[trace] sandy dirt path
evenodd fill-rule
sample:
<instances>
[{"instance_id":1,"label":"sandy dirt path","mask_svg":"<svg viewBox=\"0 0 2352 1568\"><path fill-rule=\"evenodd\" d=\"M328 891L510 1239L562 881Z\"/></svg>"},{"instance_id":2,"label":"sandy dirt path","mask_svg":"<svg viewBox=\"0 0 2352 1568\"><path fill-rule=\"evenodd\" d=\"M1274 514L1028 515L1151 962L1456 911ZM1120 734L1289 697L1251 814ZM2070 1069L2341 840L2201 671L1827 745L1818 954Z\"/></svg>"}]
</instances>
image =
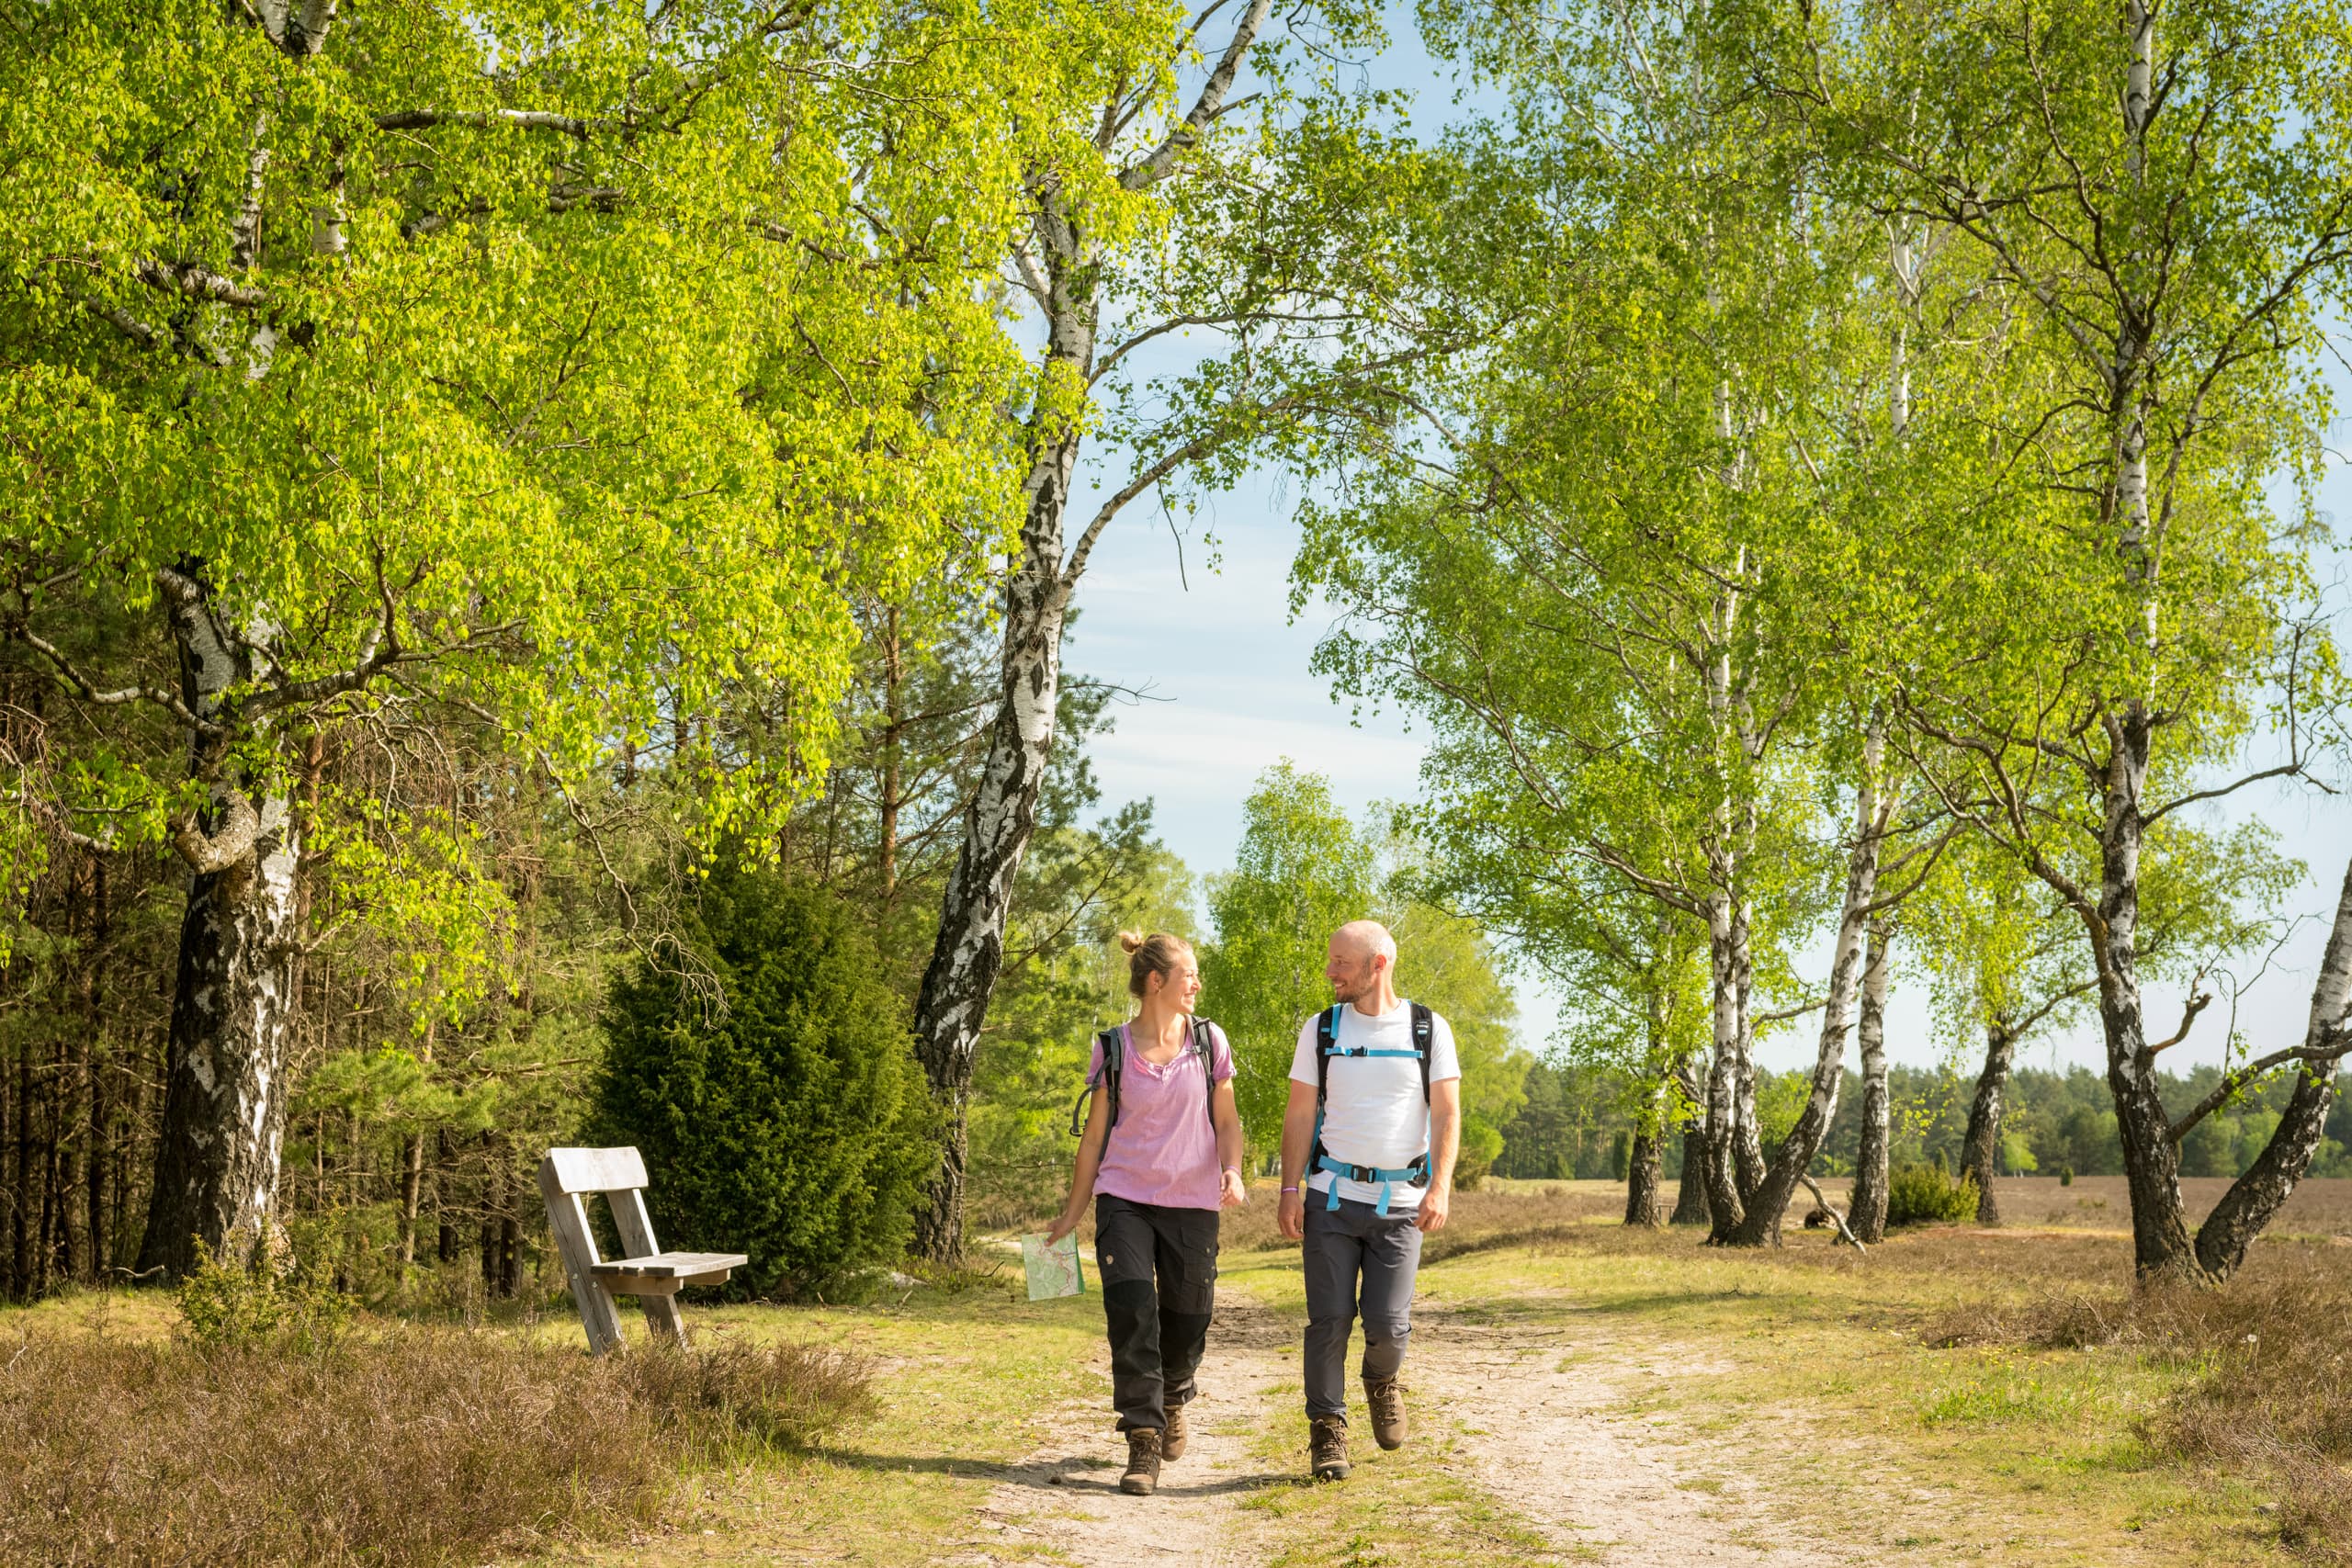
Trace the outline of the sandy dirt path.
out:
<instances>
[{"instance_id":1,"label":"sandy dirt path","mask_svg":"<svg viewBox=\"0 0 2352 1568\"><path fill-rule=\"evenodd\" d=\"M1790 1520L1763 1506L1752 1479L1753 1451L1686 1443L1624 1409L1631 1399L1657 1392L1659 1380L1722 1371L1672 1347L1580 1337L1575 1342L1555 1326L1455 1313L1419 1304L1405 1381L1417 1407L1458 1424L1460 1449L1479 1485L1552 1538L1564 1553L1620 1568L1690 1563L1733 1564L1744 1568L1820 1568L1871 1561L1863 1550L1788 1539Z\"/></svg>"},{"instance_id":2,"label":"sandy dirt path","mask_svg":"<svg viewBox=\"0 0 2352 1568\"><path fill-rule=\"evenodd\" d=\"M1055 1412L1053 1434L991 1494L976 1524L979 1540L951 1561L969 1564L1047 1560L1099 1568L1165 1563L1216 1568L1256 1568L1273 1555L1259 1516L1239 1506L1252 1493L1296 1476L1268 1472L1250 1450L1272 1412L1274 1396L1295 1374L1277 1355L1290 1335L1274 1315L1235 1293L1219 1299L1196 1397L1190 1409L1190 1442L1183 1459L1164 1466L1159 1491L1149 1498L1128 1497L1117 1490L1126 1451L1110 1410L1108 1347L1097 1346L1100 1397Z\"/></svg>"}]
</instances>

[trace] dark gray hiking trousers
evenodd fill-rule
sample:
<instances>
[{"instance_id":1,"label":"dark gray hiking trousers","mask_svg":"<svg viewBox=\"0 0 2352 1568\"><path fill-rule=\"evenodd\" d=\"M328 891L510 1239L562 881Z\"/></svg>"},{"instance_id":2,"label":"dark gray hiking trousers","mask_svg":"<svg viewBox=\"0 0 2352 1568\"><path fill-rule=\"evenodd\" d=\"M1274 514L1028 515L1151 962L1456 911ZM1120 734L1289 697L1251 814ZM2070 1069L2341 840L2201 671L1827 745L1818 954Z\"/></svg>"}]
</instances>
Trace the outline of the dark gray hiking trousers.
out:
<instances>
[{"instance_id":1,"label":"dark gray hiking trousers","mask_svg":"<svg viewBox=\"0 0 2352 1568\"><path fill-rule=\"evenodd\" d=\"M1409 1310L1422 1240L1413 1208L1395 1209L1383 1218L1373 1204L1343 1200L1336 1210L1327 1209L1328 1195L1306 1191L1303 1258L1308 1323L1305 1341L1306 1406L1308 1416L1345 1416L1345 1356L1353 1322L1361 1314L1365 1338L1361 1374L1375 1383L1396 1376L1404 1358L1410 1329Z\"/></svg>"},{"instance_id":2,"label":"dark gray hiking trousers","mask_svg":"<svg viewBox=\"0 0 2352 1568\"><path fill-rule=\"evenodd\" d=\"M1106 1193L1095 1197L1097 1267L1102 1284L1118 1430L1165 1428L1167 1407L1187 1404L1196 1393L1195 1373L1203 1357L1213 1310L1219 1230L1219 1212L1139 1203Z\"/></svg>"}]
</instances>

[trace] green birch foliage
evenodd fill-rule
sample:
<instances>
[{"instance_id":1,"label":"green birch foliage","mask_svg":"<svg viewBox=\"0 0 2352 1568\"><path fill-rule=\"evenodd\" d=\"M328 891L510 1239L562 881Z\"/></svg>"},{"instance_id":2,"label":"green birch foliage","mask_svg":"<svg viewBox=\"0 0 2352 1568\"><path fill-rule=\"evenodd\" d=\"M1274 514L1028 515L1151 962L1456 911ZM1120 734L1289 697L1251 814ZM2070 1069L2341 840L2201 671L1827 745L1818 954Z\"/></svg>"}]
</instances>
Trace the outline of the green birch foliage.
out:
<instances>
[{"instance_id":1,"label":"green birch foliage","mask_svg":"<svg viewBox=\"0 0 2352 1568\"><path fill-rule=\"evenodd\" d=\"M1237 1095L1245 1134L1254 1148L1271 1149L1278 1143L1298 1033L1313 1014L1332 1005L1325 968L1330 934L1342 923L1369 917L1386 923L1398 946L1395 980L1399 996L1428 1005L1446 1019L1455 1036L1465 1121L1487 1142L1521 1106L1530 1057L1514 1041L1518 1008L1481 927L1417 896L1420 856L1360 830L1332 798L1329 779L1284 761L1264 773L1245 805L1245 828L1233 871L1212 879L1208 902L1218 937L1203 952L1204 1010L1222 1022L1235 1046Z\"/></svg>"},{"instance_id":2,"label":"green birch foliage","mask_svg":"<svg viewBox=\"0 0 2352 1568\"><path fill-rule=\"evenodd\" d=\"M1916 590L1942 607L1932 626L1949 671L1917 693L1922 711L1941 724L2007 744L2036 735L2098 768L2098 713L2139 704L2154 733L2149 801L2192 788L2266 728L2309 728L2338 699L2335 649L2309 613L2317 593L2309 558L2329 531L2312 502L2331 403L2322 371L2327 320L2352 264L2352 18L2319 0L2222 0L2106 8L1956 0L1921 7L1769 7L1774 29L1758 34L1758 61L1859 198L1945 227L1955 263L2015 321L2013 395L1980 406L1996 462L1969 477L1978 495L2009 484L2029 504L1996 508L1998 526L1951 527ZM2056 864L2102 811L2095 784L2027 833ZM2002 757L2025 788L2054 766L2018 751ZM2145 61L2145 92L2131 87L2135 55Z\"/></svg>"},{"instance_id":3,"label":"green birch foliage","mask_svg":"<svg viewBox=\"0 0 2352 1568\"><path fill-rule=\"evenodd\" d=\"M1244 830L1233 871L1211 881L1208 903L1217 939L1202 955L1203 1010L1221 1022L1234 1046L1238 1108L1245 1133L1258 1147L1278 1142L1298 1031L1308 1017L1332 1000L1324 973L1329 936L1340 925L1373 914L1378 884L1374 852L1332 797L1328 780L1283 761L1261 774L1244 807Z\"/></svg>"},{"instance_id":4,"label":"green birch foliage","mask_svg":"<svg viewBox=\"0 0 2352 1568\"><path fill-rule=\"evenodd\" d=\"M231 775L259 783L280 772L288 730L334 712L447 701L491 716L566 778L752 683L797 694L757 756L680 746L712 826L778 802L758 781L819 773L855 643L852 592L890 592L999 549L1019 502L1001 404L1034 394L977 272L1003 252L1023 181L1057 165L1065 100L1122 75L1137 38L1167 25L1159 9L844 6L786 12L719 1L635 10L572 3L458 8L423 0L351 7L9 3L0 54L0 546L8 568L0 618L26 660L79 693L170 706L171 674L153 659L86 670L47 653L96 585L148 606L157 569L192 570L258 657L224 707ZM99 746L64 793L73 821L99 836L150 835L197 798L162 768Z\"/></svg>"}]
</instances>

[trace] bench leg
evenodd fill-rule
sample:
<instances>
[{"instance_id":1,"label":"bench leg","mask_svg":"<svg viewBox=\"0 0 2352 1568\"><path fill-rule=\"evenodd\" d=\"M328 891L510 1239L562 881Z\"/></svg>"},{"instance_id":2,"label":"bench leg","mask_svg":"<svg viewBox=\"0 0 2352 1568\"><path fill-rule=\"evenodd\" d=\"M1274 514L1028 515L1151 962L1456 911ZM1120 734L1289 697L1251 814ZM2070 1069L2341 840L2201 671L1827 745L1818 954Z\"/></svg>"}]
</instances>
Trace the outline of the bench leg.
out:
<instances>
[{"instance_id":1,"label":"bench leg","mask_svg":"<svg viewBox=\"0 0 2352 1568\"><path fill-rule=\"evenodd\" d=\"M649 1256L660 1252L641 1191L626 1190L607 1194L618 1236L630 1256ZM673 1294L640 1296L639 1301L650 1330L683 1350L687 1345L682 1313Z\"/></svg>"},{"instance_id":2,"label":"bench leg","mask_svg":"<svg viewBox=\"0 0 2352 1568\"><path fill-rule=\"evenodd\" d=\"M537 1175L552 1234L593 1353L599 1356L623 1348L621 1325L614 1298L590 1271L595 1256L583 1211L575 1196L562 1192L551 1160L543 1160Z\"/></svg>"}]
</instances>

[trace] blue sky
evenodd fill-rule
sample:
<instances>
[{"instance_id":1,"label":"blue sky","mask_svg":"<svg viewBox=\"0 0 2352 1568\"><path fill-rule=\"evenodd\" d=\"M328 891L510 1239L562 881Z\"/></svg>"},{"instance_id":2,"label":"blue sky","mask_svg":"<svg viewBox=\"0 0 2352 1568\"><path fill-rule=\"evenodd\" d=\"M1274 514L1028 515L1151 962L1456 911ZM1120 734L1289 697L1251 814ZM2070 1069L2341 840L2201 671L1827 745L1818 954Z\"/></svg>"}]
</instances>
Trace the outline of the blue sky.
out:
<instances>
[{"instance_id":1,"label":"blue sky","mask_svg":"<svg viewBox=\"0 0 2352 1568\"><path fill-rule=\"evenodd\" d=\"M1361 817L1374 803L1414 796L1423 746L1399 713L1353 715L1308 668L1313 649L1333 617L1319 602L1291 616L1287 577L1298 538L1289 486L1272 471L1257 474L1179 525L1185 531L1181 547L1167 518L1147 498L1109 526L1076 596L1081 618L1066 649L1069 671L1148 692L1145 699L1116 710L1116 729L1092 749L1106 804L1151 797L1161 839L1198 874L1229 868L1241 829L1241 803L1260 772L1284 758L1328 776L1340 803ZM2352 801L2292 784L2257 786L2209 812L2209 819L2258 813L2312 868L2285 914L2302 920L2267 974L2241 1000L2237 1025L2258 1051L2301 1038L2312 976L2352 840ZM1430 62L1402 8L1393 20L1394 43L1366 75L1374 85L1415 92L1419 124L1430 130L1455 113L1455 83ZM1897 1061L1924 1066L1942 1059L1923 983L1898 971L1890 1015L1889 1049ZM2044 1034L2020 1052L2023 1065L2100 1064L2095 1022ZM1555 1001L1538 976L1519 976L1522 1040L1538 1048L1553 1030ZM2165 1065L2177 1068L2220 1059L2228 1023L2217 1006ZM1763 1059L1777 1068L1811 1061L1813 1034L1799 1027L1766 1043ZM2183 999L2177 988L2156 985L2147 998L2151 1028L2169 1034ZM2322 500L2339 516L2352 502L2352 486L2339 462L2331 471ZM1801 967L1816 977L1827 970L1826 942ZM1211 569L1205 535L1214 536L1218 564Z\"/></svg>"}]
</instances>

